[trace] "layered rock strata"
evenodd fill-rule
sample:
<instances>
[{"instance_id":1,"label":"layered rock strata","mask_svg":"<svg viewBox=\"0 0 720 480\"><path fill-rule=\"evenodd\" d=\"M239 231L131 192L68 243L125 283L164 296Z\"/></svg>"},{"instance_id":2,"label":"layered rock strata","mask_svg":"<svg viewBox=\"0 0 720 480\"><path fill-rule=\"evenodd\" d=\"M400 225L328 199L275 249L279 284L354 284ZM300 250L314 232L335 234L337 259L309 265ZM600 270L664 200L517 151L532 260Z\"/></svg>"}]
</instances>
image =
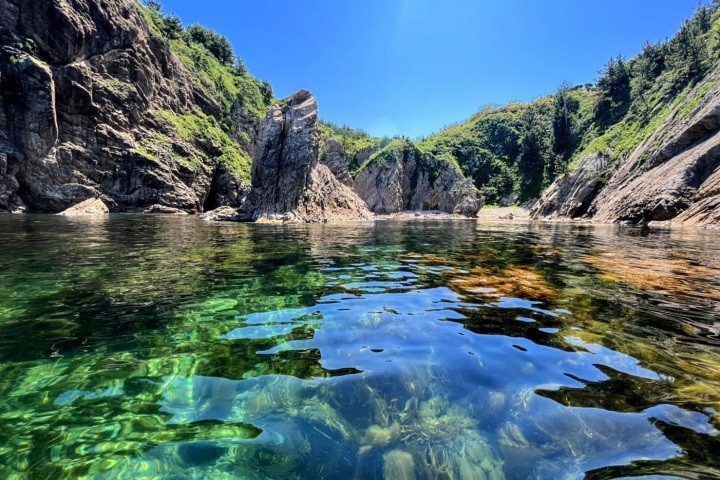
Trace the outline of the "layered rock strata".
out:
<instances>
[{"instance_id":1,"label":"layered rock strata","mask_svg":"<svg viewBox=\"0 0 720 480\"><path fill-rule=\"evenodd\" d=\"M311 222L346 219L369 219L371 215L364 203L352 190L338 180L326 165L319 163L320 145L320 134L317 124L318 109L315 98L308 91L300 91L282 103L271 107L259 127L259 139L252 168L252 187L240 210L240 217L249 220L292 221Z\"/></svg>"},{"instance_id":2,"label":"layered rock strata","mask_svg":"<svg viewBox=\"0 0 720 480\"><path fill-rule=\"evenodd\" d=\"M584 218L602 222L620 222L646 224L653 222L665 222L675 225L720 227L720 91L720 73L717 69L691 91L688 99L698 101L698 105L684 117L679 113L686 106L682 103L667 117L657 130L624 161L620 160L613 163L601 155L594 154L584 159L576 169L553 183L532 210L533 218Z\"/></svg>"}]
</instances>

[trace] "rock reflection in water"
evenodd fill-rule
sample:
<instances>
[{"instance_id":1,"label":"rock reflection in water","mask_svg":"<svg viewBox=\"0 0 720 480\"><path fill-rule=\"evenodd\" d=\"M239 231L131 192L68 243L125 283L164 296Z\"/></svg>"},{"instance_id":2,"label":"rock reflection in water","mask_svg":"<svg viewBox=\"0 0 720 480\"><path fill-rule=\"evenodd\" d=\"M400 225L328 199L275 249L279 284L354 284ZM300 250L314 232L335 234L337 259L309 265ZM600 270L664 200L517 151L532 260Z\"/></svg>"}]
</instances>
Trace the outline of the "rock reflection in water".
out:
<instances>
[{"instance_id":1,"label":"rock reflection in water","mask_svg":"<svg viewBox=\"0 0 720 480\"><path fill-rule=\"evenodd\" d=\"M192 218L123 216L92 223L49 217L0 217L1 264L0 281L0 473L3 477L54 478L339 478L610 478L635 475L720 476L720 465L715 457L720 399L720 351L715 329L720 320L712 291L720 291L720 243L710 235L685 231L644 231L612 227L529 224L500 225L450 221L382 222L377 224L293 226L203 224Z\"/></svg>"}]
</instances>

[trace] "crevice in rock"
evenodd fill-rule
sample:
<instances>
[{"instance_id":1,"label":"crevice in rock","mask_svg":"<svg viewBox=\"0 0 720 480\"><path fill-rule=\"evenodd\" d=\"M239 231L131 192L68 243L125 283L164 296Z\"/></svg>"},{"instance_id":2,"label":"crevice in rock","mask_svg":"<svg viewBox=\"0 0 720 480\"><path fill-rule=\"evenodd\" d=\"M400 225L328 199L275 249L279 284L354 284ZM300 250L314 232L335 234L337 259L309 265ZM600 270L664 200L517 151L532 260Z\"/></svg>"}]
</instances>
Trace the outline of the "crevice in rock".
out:
<instances>
[{"instance_id":1,"label":"crevice in rock","mask_svg":"<svg viewBox=\"0 0 720 480\"><path fill-rule=\"evenodd\" d=\"M221 174L221 165L217 164L214 167L209 189L208 189L202 205L202 211L205 212L216 209L222 205L217 200L220 193L220 185L219 178Z\"/></svg>"},{"instance_id":2,"label":"crevice in rock","mask_svg":"<svg viewBox=\"0 0 720 480\"><path fill-rule=\"evenodd\" d=\"M653 168L676 156L681 154L699 145L711 138L720 131L720 115L712 114L704 117L689 126L677 137L664 145L649 161L646 168L648 170Z\"/></svg>"},{"instance_id":3,"label":"crevice in rock","mask_svg":"<svg viewBox=\"0 0 720 480\"><path fill-rule=\"evenodd\" d=\"M601 182L597 182L590 193L586 197L581 204L572 214L570 218L580 218L588 214L593 202L605 185Z\"/></svg>"}]
</instances>

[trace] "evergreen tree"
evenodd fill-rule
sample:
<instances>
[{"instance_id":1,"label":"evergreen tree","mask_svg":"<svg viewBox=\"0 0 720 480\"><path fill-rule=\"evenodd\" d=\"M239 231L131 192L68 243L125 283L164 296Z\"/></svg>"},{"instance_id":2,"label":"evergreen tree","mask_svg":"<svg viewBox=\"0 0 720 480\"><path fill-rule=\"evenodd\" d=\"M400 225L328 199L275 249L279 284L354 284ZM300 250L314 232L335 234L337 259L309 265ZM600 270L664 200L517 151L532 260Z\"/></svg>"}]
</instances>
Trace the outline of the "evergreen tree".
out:
<instances>
[{"instance_id":1,"label":"evergreen tree","mask_svg":"<svg viewBox=\"0 0 720 480\"><path fill-rule=\"evenodd\" d=\"M663 43L653 44L648 42L644 46L640 54L632 60L630 68L631 76L631 90L633 98L640 98L646 108L649 108L644 94L649 91L653 86L656 80L666 68L666 47Z\"/></svg>"},{"instance_id":2,"label":"evergreen tree","mask_svg":"<svg viewBox=\"0 0 720 480\"><path fill-rule=\"evenodd\" d=\"M216 58L224 65L231 65L236 61L232 46L227 38L217 33L198 24L194 24L187 28L186 34L189 40L202 45Z\"/></svg>"},{"instance_id":3,"label":"evergreen tree","mask_svg":"<svg viewBox=\"0 0 720 480\"><path fill-rule=\"evenodd\" d=\"M522 118L523 126L520 140L521 150L517 165L518 170L522 173L520 189L523 194L523 199L538 197L543 188L548 182L546 177L554 176L554 172L546 173L546 166L555 165L555 155L553 151L554 139L553 119L554 115L554 105L549 102L536 102L527 106Z\"/></svg>"},{"instance_id":4,"label":"evergreen tree","mask_svg":"<svg viewBox=\"0 0 720 480\"><path fill-rule=\"evenodd\" d=\"M626 62L621 54L616 57L611 57L601 74L597 84L597 95L595 109L595 119L601 126L606 127L618 121L627 111L631 102L630 75Z\"/></svg>"}]
</instances>

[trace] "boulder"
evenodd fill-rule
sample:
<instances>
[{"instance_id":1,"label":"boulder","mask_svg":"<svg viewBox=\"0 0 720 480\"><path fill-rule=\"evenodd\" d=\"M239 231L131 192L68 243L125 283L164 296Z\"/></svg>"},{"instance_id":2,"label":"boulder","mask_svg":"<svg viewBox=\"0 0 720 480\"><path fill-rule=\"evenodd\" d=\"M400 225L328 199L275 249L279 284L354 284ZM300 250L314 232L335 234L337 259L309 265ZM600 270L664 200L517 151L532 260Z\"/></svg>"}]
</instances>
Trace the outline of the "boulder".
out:
<instances>
[{"instance_id":1,"label":"boulder","mask_svg":"<svg viewBox=\"0 0 720 480\"><path fill-rule=\"evenodd\" d=\"M142 210L142 213L154 214L167 215L186 215L189 213L181 209L165 205L159 204L154 204L149 206Z\"/></svg>"},{"instance_id":2,"label":"boulder","mask_svg":"<svg viewBox=\"0 0 720 480\"><path fill-rule=\"evenodd\" d=\"M109 209L102 200L94 198L96 199L87 199L59 213L59 215L68 216L90 216L105 215L109 214Z\"/></svg>"},{"instance_id":3,"label":"boulder","mask_svg":"<svg viewBox=\"0 0 720 480\"><path fill-rule=\"evenodd\" d=\"M241 214L238 209L228 206L222 206L218 208L204 213L200 217L200 219L208 221L241 221L243 218Z\"/></svg>"}]
</instances>

